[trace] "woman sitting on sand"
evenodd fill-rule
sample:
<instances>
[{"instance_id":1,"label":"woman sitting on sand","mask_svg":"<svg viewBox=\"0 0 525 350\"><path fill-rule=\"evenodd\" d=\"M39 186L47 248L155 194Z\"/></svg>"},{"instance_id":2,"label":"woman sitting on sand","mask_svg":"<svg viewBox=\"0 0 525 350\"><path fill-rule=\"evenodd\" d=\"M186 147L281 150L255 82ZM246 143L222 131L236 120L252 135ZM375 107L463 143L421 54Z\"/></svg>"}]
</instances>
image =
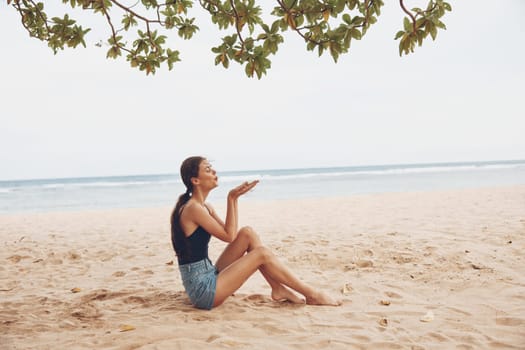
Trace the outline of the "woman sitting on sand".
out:
<instances>
[{"instance_id":1,"label":"woman sitting on sand","mask_svg":"<svg viewBox=\"0 0 525 350\"><path fill-rule=\"evenodd\" d=\"M255 187L259 181L246 182L230 191L227 198L227 206L225 222L220 219L212 207L205 201L211 190L218 186L218 177L208 161L202 157L189 157L182 163L180 171L183 183L186 187L186 192L180 196L171 216L171 227L172 243L178 259L179 269L186 292L194 306L208 310L221 304L238 289L253 274L259 270L272 288L271 296L274 300L315 305L339 305L339 303L323 293L307 285L294 276L260 240L255 231L249 227L244 227L238 230L238 211L237 206L238 198ZM229 243L214 266L208 256L208 245L211 235ZM296 295L293 290L303 295L304 299Z\"/></svg>"}]
</instances>

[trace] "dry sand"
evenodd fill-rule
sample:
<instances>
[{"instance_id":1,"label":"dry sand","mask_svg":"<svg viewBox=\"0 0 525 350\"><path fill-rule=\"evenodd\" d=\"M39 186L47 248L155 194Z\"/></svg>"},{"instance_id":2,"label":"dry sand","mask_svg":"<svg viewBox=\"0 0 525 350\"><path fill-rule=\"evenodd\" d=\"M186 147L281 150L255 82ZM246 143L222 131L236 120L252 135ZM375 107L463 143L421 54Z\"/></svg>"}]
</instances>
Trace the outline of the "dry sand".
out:
<instances>
[{"instance_id":1,"label":"dry sand","mask_svg":"<svg viewBox=\"0 0 525 350\"><path fill-rule=\"evenodd\" d=\"M269 288L258 274L223 305L211 311L193 309L184 293L170 243L168 220L171 208L162 208L9 215L0 216L0 349L291 349L525 349L525 186L439 192L382 194L335 198L266 202L240 201L241 224L254 227L268 246L302 279L342 299L345 303L340 307L297 306L275 302L269 298ZM211 256L214 260L225 245L212 239ZM216 210L223 213L224 207L214 202Z\"/></svg>"}]
</instances>

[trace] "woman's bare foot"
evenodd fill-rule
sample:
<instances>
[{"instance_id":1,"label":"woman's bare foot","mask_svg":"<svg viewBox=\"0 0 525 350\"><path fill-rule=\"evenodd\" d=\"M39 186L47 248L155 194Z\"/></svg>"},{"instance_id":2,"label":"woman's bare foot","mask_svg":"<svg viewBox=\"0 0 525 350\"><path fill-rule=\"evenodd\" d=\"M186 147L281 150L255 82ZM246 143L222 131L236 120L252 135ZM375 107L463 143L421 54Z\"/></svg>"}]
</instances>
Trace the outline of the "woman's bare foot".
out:
<instances>
[{"instance_id":1,"label":"woman's bare foot","mask_svg":"<svg viewBox=\"0 0 525 350\"><path fill-rule=\"evenodd\" d=\"M287 301L296 304L304 304L305 300L299 297L285 287L283 286L280 288L274 288L272 291L272 299L278 301Z\"/></svg>"},{"instance_id":2,"label":"woman's bare foot","mask_svg":"<svg viewBox=\"0 0 525 350\"><path fill-rule=\"evenodd\" d=\"M322 305L335 306L339 306L343 303L339 300L337 300L324 293L320 292L317 292L309 296L306 297L306 304L311 305Z\"/></svg>"}]
</instances>

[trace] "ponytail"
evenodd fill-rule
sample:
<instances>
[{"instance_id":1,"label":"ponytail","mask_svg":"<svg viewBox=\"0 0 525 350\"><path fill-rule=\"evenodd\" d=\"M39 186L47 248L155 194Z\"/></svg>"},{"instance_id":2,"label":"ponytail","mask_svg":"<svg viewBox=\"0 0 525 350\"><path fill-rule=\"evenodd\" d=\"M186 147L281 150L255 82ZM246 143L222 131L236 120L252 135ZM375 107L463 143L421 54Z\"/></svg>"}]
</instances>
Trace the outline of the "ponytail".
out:
<instances>
[{"instance_id":1,"label":"ponytail","mask_svg":"<svg viewBox=\"0 0 525 350\"><path fill-rule=\"evenodd\" d=\"M189 189L186 192L180 195L171 215L171 235L172 245L178 257L181 251L181 243L184 244L186 239L180 224L180 216L182 207L188 202L191 197Z\"/></svg>"},{"instance_id":2,"label":"ponytail","mask_svg":"<svg viewBox=\"0 0 525 350\"><path fill-rule=\"evenodd\" d=\"M180 216L184 205L190 200L193 186L191 179L199 176L199 167L201 163L205 158L198 156L188 157L181 165L180 173L182 181L186 188L186 192L180 195L171 215L170 221L171 225L171 234L172 244L176 254L180 261L182 255L188 254L188 242L180 224Z\"/></svg>"},{"instance_id":3,"label":"ponytail","mask_svg":"<svg viewBox=\"0 0 525 350\"><path fill-rule=\"evenodd\" d=\"M176 222L178 224L180 217L180 212L182 207L188 202L191 197L190 192L189 190L186 190L186 192L180 195L173 211L171 217L171 222L172 230L173 232L173 227Z\"/></svg>"}]
</instances>

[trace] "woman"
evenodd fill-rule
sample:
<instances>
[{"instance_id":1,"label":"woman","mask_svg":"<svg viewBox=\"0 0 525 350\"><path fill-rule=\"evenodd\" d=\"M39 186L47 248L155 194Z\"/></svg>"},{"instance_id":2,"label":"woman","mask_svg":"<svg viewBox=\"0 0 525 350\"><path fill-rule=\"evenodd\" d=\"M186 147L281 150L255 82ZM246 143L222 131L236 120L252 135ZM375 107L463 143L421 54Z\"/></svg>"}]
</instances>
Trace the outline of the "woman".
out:
<instances>
[{"instance_id":1,"label":"woman","mask_svg":"<svg viewBox=\"0 0 525 350\"><path fill-rule=\"evenodd\" d=\"M244 227L238 230L238 198L255 187L259 181L246 182L230 191L227 198L226 217L224 223L211 206L205 202L210 191L218 186L218 177L208 161L202 157L189 157L182 163L180 171L183 183L186 187L186 192L180 196L171 216L171 225L172 243L178 259L179 268L185 289L191 301L196 307L209 310L223 303L227 297L232 295L253 274L259 270L272 288L271 296L274 300L315 305L338 305L341 304L327 295L307 285L294 276L267 247L263 246L257 234L249 227ZM229 243L214 266L208 258L208 242L212 236ZM303 295L304 299L296 295L293 290Z\"/></svg>"}]
</instances>

